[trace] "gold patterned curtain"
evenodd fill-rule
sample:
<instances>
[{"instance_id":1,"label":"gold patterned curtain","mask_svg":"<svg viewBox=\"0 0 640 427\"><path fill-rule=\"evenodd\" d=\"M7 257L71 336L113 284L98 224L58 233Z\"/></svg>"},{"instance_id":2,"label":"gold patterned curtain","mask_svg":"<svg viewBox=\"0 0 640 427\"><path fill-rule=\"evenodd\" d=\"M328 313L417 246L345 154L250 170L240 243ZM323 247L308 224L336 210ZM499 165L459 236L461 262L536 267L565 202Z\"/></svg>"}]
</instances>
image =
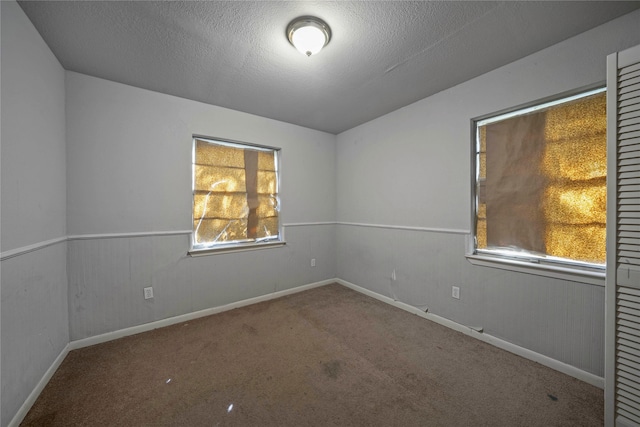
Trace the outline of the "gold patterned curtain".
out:
<instances>
[{"instance_id":1,"label":"gold patterned curtain","mask_svg":"<svg viewBox=\"0 0 640 427\"><path fill-rule=\"evenodd\" d=\"M223 145L196 138L195 146L193 213L194 240L196 244L216 243L264 239L273 236L278 236L278 187L276 163L276 152L272 150L263 150Z\"/></svg>"},{"instance_id":2,"label":"gold patterned curtain","mask_svg":"<svg viewBox=\"0 0 640 427\"><path fill-rule=\"evenodd\" d=\"M510 249L598 264L605 263L606 185L606 96L604 92L533 112L478 127L479 159L477 236L479 249Z\"/></svg>"}]
</instances>

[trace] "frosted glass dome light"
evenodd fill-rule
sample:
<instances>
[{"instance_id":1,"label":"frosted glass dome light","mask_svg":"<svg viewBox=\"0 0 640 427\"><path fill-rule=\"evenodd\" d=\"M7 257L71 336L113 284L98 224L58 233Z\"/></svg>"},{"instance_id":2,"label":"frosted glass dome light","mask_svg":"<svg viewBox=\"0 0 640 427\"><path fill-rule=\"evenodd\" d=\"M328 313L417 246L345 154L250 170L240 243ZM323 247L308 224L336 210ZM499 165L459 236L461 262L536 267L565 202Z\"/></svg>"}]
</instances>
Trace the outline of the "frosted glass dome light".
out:
<instances>
[{"instance_id":1,"label":"frosted glass dome light","mask_svg":"<svg viewBox=\"0 0 640 427\"><path fill-rule=\"evenodd\" d=\"M329 26L321 20L314 17L306 16L297 18L288 25L287 32L288 39L295 48L306 56L310 56L316 54L329 42L331 35Z\"/></svg>"}]
</instances>

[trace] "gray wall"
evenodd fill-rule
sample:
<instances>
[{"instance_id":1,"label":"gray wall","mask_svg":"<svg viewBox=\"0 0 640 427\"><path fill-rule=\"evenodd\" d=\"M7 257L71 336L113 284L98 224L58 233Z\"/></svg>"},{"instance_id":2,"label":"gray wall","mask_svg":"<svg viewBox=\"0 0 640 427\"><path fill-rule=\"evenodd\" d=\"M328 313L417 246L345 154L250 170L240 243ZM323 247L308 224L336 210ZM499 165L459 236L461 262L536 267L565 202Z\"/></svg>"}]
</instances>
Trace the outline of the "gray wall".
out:
<instances>
[{"instance_id":1,"label":"gray wall","mask_svg":"<svg viewBox=\"0 0 640 427\"><path fill-rule=\"evenodd\" d=\"M603 287L473 266L464 259L466 232L470 229L469 136L470 118L603 80L606 54L639 43L640 11L337 136L64 71L14 2L2 2L2 254L70 234L70 240L2 260L2 425L6 425L69 340L74 340L320 281L336 276L384 295L390 296L466 325L484 327L485 332L598 375L603 375ZM188 236L161 233L191 229L190 170L191 135L195 133L282 147L282 203L287 245L281 248L196 258L187 258ZM372 224L423 228L410 230L350 225L344 223ZM154 286L155 298L146 302L141 294L143 286ZM450 299L451 285L461 286L461 300ZM316 258L318 266L310 268L309 259ZM394 268L398 280L389 279Z\"/></svg>"},{"instance_id":2,"label":"gray wall","mask_svg":"<svg viewBox=\"0 0 640 427\"><path fill-rule=\"evenodd\" d=\"M69 243L69 311L71 340L78 339L266 294L335 277L334 224L316 225L335 221L335 136L272 120L115 83L67 71L67 126L68 232L72 239ZM286 246L264 250L193 258L185 256L189 246L188 236L156 236L104 238L95 234L150 233L191 229L191 157L192 133L268 145L282 148L281 181L282 220L285 226ZM142 288L154 286L154 300L144 301ZM310 258L316 258L316 267L310 267Z\"/></svg>"},{"instance_id":3,"label":"gray wall","mask_svg":"<svg viewBox=\"0 0 640 427\"><path fill-rule=\"evenodd\" d=\"M64 70L16 3L1 1L1 122L1 249L3 254L44 241L62 238L66 235L65 110ZM2 405L0 425L7 424L69 341L68 328L66 257L66 243L62 242L36 251L5 259L1 263L1 383Z\"/></svg>"},{"instance_id":4,"label":"gray wall","mask_svg":"<svg viewBox=\"0 0 640 427\"><path fill-rule=\"evenodd\" d=\"M469 326L482 327L486 333L603 377L604 339L604 287L470 265L465 258L467 233L471 230L470 199L470 120L476 117L605 80L606 54L640 43L640 12L634 12L569 40L338 135L337 154L337 217L339 222L424 228L418 231L339 224L337 235L337 276L352 283L416 306L427 306L430 312ZM451 286L460 286L461 300L451 299ZM394 268L397 281L390 280Z\"/></svg>"}]
</instances>

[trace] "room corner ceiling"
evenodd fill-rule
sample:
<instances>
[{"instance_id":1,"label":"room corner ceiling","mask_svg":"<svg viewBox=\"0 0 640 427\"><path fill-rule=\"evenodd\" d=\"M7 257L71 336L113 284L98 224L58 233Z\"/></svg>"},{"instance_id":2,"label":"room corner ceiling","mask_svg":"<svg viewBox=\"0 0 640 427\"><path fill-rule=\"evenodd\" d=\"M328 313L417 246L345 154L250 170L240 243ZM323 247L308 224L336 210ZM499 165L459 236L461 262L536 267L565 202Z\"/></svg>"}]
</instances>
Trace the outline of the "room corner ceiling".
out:
<instances>
[{"instance_id":1,"label":"room corner ceiling","mask_svg":"<svg viewBox=\"0 0 640 427\"><path fill-rule=\"evenodd\" d=\"M640 2L596 1L498 1L384 1L294 2L262 1L20 1L21 6L65 69L138 87L249 113L336 134L552 45L639 8ZM285 35L287 24L300 15L314 15L326 21L332 29L332 40L322 52L309 58L302 55L290 45Z\"/></svg>"}]
</instances>

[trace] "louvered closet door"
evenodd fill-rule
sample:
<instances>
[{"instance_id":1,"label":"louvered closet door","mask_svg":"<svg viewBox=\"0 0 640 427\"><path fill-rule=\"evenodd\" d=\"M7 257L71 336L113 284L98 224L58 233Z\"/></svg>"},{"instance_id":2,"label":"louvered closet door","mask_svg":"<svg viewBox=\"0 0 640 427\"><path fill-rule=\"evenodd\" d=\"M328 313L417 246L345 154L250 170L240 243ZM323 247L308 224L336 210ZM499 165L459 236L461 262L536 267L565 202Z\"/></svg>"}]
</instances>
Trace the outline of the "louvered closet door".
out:
<instances>
[{"instance_id":1,"label":"louvered closet door","mask_svg":"<svg viewBox=\"0 0 640 427\"><path fill-rule=\"evenodd\" d=\"M608 56L608 177L607 252L607 342L606 356L606 425L625 426L640 426L640 46Z\"/></svg>"}]
</instances>

